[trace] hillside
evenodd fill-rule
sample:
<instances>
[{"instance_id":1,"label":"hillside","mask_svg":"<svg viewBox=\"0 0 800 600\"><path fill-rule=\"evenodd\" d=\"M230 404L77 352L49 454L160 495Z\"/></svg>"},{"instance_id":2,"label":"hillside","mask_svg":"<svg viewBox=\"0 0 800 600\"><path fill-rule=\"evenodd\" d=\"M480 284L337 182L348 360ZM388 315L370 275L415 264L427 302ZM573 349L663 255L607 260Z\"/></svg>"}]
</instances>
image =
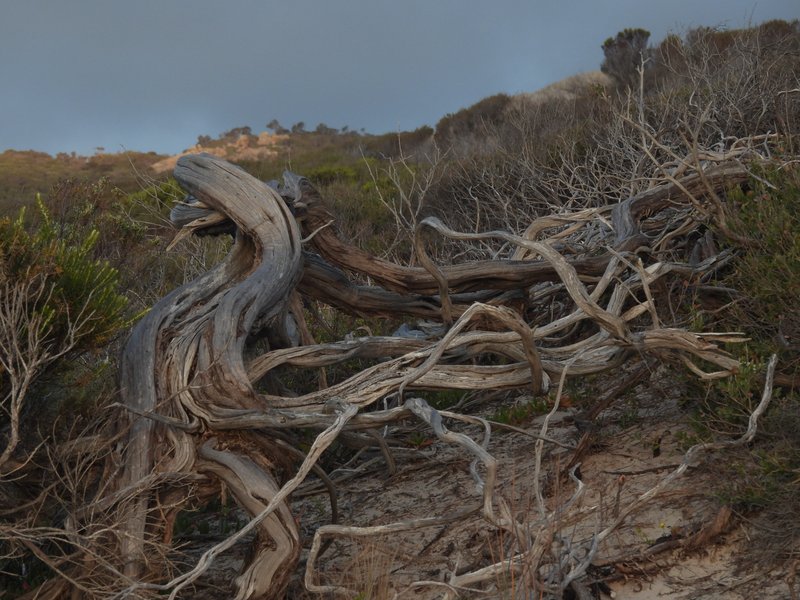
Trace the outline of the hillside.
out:
<instances>
[{"instance_id":1,"label":"hillside","mask_svg":"<svg viewBox=\"0 0 800 600\"><path fill-rule=\"evenodd\" d=\"M8 150L0 154L0 214L8 214L20 206L33 203L36 192L46 194L60 181L71 178L87 181L96 181L101 178L108 178L114 185L127 192L131 192L141 189L144 179L151 173L151 166L164 158L154 153L139 153L129 152L117 154L99 154L90 157L62 154L55 156L40 152Z\"/></svg>"},{"instance_id":2,"label":"hillside","mask_svg":"<svg viewBox=\"0 0 800 600\"><path fill-rule=\"evenodd\" d=\"M402 153L408 155L431 154L434 142L444 151L456 145L468 151L479 150L486 145L472 138L472 131L485 125L513 120L518 114L546 111L554 105L573 103L592 89L609 87L611 79L599 71L571 76L537 91L509 96L500 113L485 113L486 100L446 116L434 128L422 127L412 132L400 132L377 135L353 132L324 131L280 132L270 131L239 133L237 129L222 133L216 139L201 134L200 140L176 155L166 156L153 152L145 153L131 152L111 153L99 152L91 157L62 153L54 157L42 152L9 150L0 155L0 214L12 212L20 206L32 203L36 192L45 194L59 182L68 179L91 181L106 177L111 187L129 193L147 186L149 181L162 179L170 174L181 156L204 152L253 168L268 169L278 175L282 169L294 163L314 169L328 165L358 162L363 156L398 158ZM468 131L453 131L452 121L469 121Z\"/></svg>"},{"instance_id":3,"label":"hillside","mask_svg":"<svg viewBox=\"0 0 800 600\"><path fill-rule=\"evenodd\" d=\"M280 146L288 141L290 135L282 134L275 134L265 131L255 135L242 135L234 140L221 140L216 143L204 145L200 143L196 144L177 155L171 156L154 163L151 167L153 171L159 174L166 172L171 173L180 157L185 155L206 152L233 162L249 161L277 157L280 153Z\"/></svg>"},{"instance_id":4,"label":"hillside","mask_svg":"<svg viewBox=\"0 0 800 600\"><path fill-rule=\"evenodd\" d=\"M253 133L247 126L209 137L177 156L100 154L89 158L6 151L0 186L0 595L13 598L392 598L771 598L796 597L795 565L800 554L800 306L800 22L775 21L740 30L697 28L651 45L647 31L629 28L606 40L601 72L575 76L532 94L498 94L444 116L434 127L383 135L331 130Z\"/></svg>"}]
</instances>

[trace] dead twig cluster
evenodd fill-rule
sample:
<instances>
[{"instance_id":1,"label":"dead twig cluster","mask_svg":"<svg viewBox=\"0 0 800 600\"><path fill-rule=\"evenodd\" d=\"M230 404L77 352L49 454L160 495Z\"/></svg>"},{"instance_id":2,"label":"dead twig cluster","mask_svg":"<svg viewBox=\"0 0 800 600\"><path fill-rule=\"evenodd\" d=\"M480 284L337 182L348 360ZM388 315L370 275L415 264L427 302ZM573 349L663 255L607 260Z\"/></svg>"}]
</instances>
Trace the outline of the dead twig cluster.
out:
<instances>
[{"instance_id":1,"label":"dead twig cluster","mask_svg":"<svg viewBox=\"0 0 800 600\"><path fill-rule=\"evenodd\" d=\"M545 393L554 379L559 380L556 407L566 376L604 371L645 354L677 359L703 378L723 377L739 365L719 344L742 340L738 333L697 333L665 324L659 310L672 280L697 281L710 276L727 261L725 253L707 253L691 264L685 246L677 254L674 248L715 215L714 193L747 177L745 165L728 157L709 166L700 165L616 205L557 214L534 221L520 236L507 231L460 233L432 217L417 225L414 251L421 267L405 267L376 258L339 239L315 190L305 179L288 174L278 192L214 157L192 156L182 159L175 176L203 205L191 204L191 230L232 221L238 239L228 259L214 270L163 299L137 328L128 344L122 377L131 421L122 490L153 473L196 473L206 477L205 489L221 481L252 518L248 526L204 555L196 568L162 584L143 583L145 540L164 535L166 523L148 520L154 497L144 489L125 513L125 576L135 582L127 591L169 591L172 597L203 573L215 556L251 530L258 531L257 550L237 582L239 598L280 596L300 552L299 539L285 500L313 467L320 452L341 432L369 431L409 418L422 419L443 442L458 444L483 467L472 469L477 494L475 506L454 514L366 528L335 524L319 528L307 562L305 583L310 591L352 593L344 588L320 581L315 568L325 538L381 535L454 522L479 512L489 523L518 537L520 552L497 565L451 578L444 590L450 595L493 577L501 570L519 570L533 588L555 594L579 583L604 535L600 531L587 548L567 544L563 561L544 567L565 524L593 509L580 506L582 483L572 474L576 492L554 512L546 508L541 489L536 495L539 521L522 529L495 496L496 462L486 449L493 428L485 421L483 443L445 428L443 419L476 419L434 410L417 396L404 397L414 389L530 389L534 395ZM306 298L357 314L426 317L446 326L434 338L365 336L333 343L299 345L293 330L308 330L298 304L286 302L295 286ZM256 392L259 380L279 380L282 368L324 370L357 357L372 364L343 381L289 395ZM434 233L457 242L494 238L509 246L508 258L440 267L427 252L426 240ZM296 476L280 487L275 480L281 453L263 434L302 428L322 429ZM244 362L244 343L257 330L269 341L270 351ZM171 499L171 515L200 491L165 487L158 496ZM537 465L543 462L546 421L537 444ZM504 357L504 364L488 364L480 358L492 354ZM347 272L375 283L371 286L352 284ZM179 206L174 215L178 222L187 222Z\"/></svg>"}]
</instances>

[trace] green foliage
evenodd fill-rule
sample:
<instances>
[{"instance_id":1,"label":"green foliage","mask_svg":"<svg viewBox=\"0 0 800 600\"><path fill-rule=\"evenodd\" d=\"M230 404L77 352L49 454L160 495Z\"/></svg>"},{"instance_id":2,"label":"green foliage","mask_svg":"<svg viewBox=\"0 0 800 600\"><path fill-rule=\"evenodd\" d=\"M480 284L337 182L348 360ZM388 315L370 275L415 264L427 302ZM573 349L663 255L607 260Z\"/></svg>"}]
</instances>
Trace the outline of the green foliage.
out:
<instances>
[{"instance_id":1,"label":"green foliage","mask_svg":"<svg viewBox=\"0 0 800 600\"><path fill-rule=\"evenodd\" d=\"M730 220L731 230L748 241L740 244L742 253L729 282L744 295L744 299L736 315L758 340L781 352L793 364L797 362L800 345L800 225L800 169L795 165L778 172L766 173L759 179L753 179L749 191L735 190L729 196L736 209Z\"/></svg>"},{"instance_id":2,"label":"green foliage","mask_svg":"<svg viewBox=\"0 0 800 600\"><path fill-rule=\"evenodd\" d=\"M169 212L176 202L181 201L187 196L175 179L170 178L162 182L156 183L147 187L118 197L108 211L101 216L99 225L117 238L121 235L126 246L142 241L148 233L155 235L160 234L169 237L175 234L168 222Z\"/></svg>"},{"instance_id":3,"label":"green foliage","mask_svg":"<svg viewBox=\"0 0 800 600\"><path fill-rule=\"evenodd\" d=\"M146 309L167 293L218 262L228 251L231 241L229 236L194 238L184 241L173 251L165 251L176 233L169 220L169 213L175 203L183 200L186 195L174 179L170 178L129 194L119 194L107 209L97 214L91 225L101 231L101 238L97 247L100 256L108 258L119 271L122 287L128 291L135 311Z\"/></svg>"},{"instance_id":4,"label":"green foliage","mask_svg":"<svg viewBox=\"0 0 800 600\"><path fill-rule=\"evenodd\" d=\"M547 413L549 409L546 397L537 397L514 405L501 407L495 413L489 417L489 421L494 421L505 424L518 426L523 425L530 421L534 417Z\"/></svg>"},{"instance_id":5,"label":"green foliage","mask_svg":"<svg viewBox=\"0 0 800 600\"><path fill-rule=\"evenodd\" d=\"M93 259L92 253L100 234L95 228L85 232L62 227L53 219L39 196L37 202L38 226L29 227L25 209L20 210L18 217L13 220L7 217L0 219L0 281L22 282L37 279L44 282L45 293L33 299L30 309L44 316L43 329L52 343L63 343L65 336L72 335L77 341L76 350L98 347L106 343L129 322L126 317L127 298L118 292L118 272L105 261Z\"/></svg>"},{"instance_id":6,"label":"green foliage","mask_svg":"<svg viewBox=\"0 0 800 600\"><path fill-rule=\"evenodd\" d=\"M747 419L760 398L764 369L770 355L776 353L779 359L778 370L788 377L797 376L800 371L800 306L796 300L800 295L800 169L790 165L779 171L765 171L752 178L748 185L728 192L727 224L736 239L729 242L738 255L732 269L724 278L722 284L736 290L736 301L713 311L695 311L692 322L694 326L744 332L750 339L748 344L734 348L742 366L736 376L714 383L705 392L705 426L713 432L729 435L740 433L746 425Z\"/></svg>"},{"instance_id":7,"label":"green foliage","mask_svg":"<svg viewBox=\"0 0 800 600\"><path fill-rule=\"evenodd\" d=\"M800 398L796 392L782 394L780 390L774 390L770 409L759 423L761 441L748 452L738 452L729 457L722 470L726 476L717 492L721 500L742 510L761 509L765 511L764 516L774 521L774 516L791 512L796 513L800 506L800 432ZM754 390L743 388L744 395L738 397L737 402L743 406L759 401ZM793 521L781 524L786 533L793 532L793 536L800 536L800 527ZM732 417L740 422L743 416L737 410ZM726 416L724 412L717 411L719 423ZM761 383L763 387L763 371Z\"/></svg>"},{"instance_id":8,"label":"green foliage","mask_svg":"<svg viewBox=\"0 0 800 600\"><path fill-rule=\"evenodd\" d=\"M699 439L709 440L716 436L735 437L740 435L746 430L750 414L759 402L763 383L765 362L753 357L748 357L746 346L740 357L740 369L736 374L714 382L705 386L703 401L701 405L700 416L694 423Z\"/></svg>"},{"instance_id":9,"label":"green foliage","mask_svg":"<svg viewBox=\"0 0 800 600\"><path fill-rule=\"evenodd\" d=\"M642 417L640 415L640 409L638 400L635 398L628 398L622 405L618 420L619 425L623 430L634 426L642 421Z\"/></svg>"},{"instance_id":10,"label":"green foliage","mask_svg":"<svg viewBox=\"0 0 800 600\"><path fill-rule=\"evenodd\" d=\"M422 449L432 445L436 439L429 434L418 431L413 431L408 436L406 440L406 444L411 447L417 449Z\"/></svg>"},{"instance_id":11,"label":"green foliage","mask_svg":"<svg viewBox=\"0 0 800 600\"><path fill-rule=\"evenodd\" d=\"M292 159L288 165L284 156L266 158L255 161L243 161L238 164L251 174L263 180L281 179L283 171L287 169L309 178L327 203L336 219L336 225L341 236L365 250L380 255L386 250L387 242L393 240L397 234L395 220L388 206L399 203L398 187L389 175L389 159L375 157L376 148L382 144L375 136L358 136L354 134L323 135L308 133L300 136L291 136L284 151ZM401 176L410 179L415 172L402 171ZM364 143L360 149L355 146L355 142ZM409 162L410 168L417 168L416 163Z\"/></svg>"},{"instance_id":12,"label":"green foliage","mask_svg":"<svg viewBox=\"0 0 800 600\"><path fill-rule=\"evenodd\" d=\"M756 520L763 520L772 532L755 544L771 556L794 550L800 531L795 516L800 509L800 394L795 383L800 372L800 307L797 300L800 289L800 170L793 164L779 170L765 170L743 187L728 192L727 224L737 238L729 243L738 256L722 284L737 290L736 301L702 315L705 328L742 331L751 339L747 344L733 347L742 366L734 376L707 384L694 384L697 401L693 419L694 435L686 439L686 444L715 439L733 439L742 435L747 428L749 417L763 394L766 365L771 354L778 354L778 384L773 388L770 409L760 418L756 440L750 448L727 452L719 468L722 476L716 493L723 502L745 511L759 510Z\"/></svg>"},{"instance_id":13,"label":"green foliage","mask_svg":"<svg viewBox=\"0 0 800 600\"><path fill-rule=\"evenodd\" d=\"M359 174L355 168L351 166L336 166L324 165L310 170L303 174L317 186L325 186L330 185L336 182L351 183L356 183L359 178Z\"/></svg>"},{"instance_id":14,"label":"green foliage","mask_svg":"<svg viewBox=\"0 0 800 600\"><path fill-rule=\"evenodd\" d=\"M183 199L187 194L182 189L174 178L170 178L162 182L157 183L140 190L127 194L124 200L124 204L131 208L135 208L139 207L140 210L145 207L161 209L165 207L170 208L175 201Z\"/></svg>"},{"instance_id":15,"label":"green foliage","mask_svg":"<svg viewBox=\"0 0 800 600\"><path fill-rule=\"evenodd\" d=\"M274 134L279 135L284 135L289 133L289 130L282 126L277 119L273 119L266 124L267 129L271 130Z\"/></svg>"}]
</instances>

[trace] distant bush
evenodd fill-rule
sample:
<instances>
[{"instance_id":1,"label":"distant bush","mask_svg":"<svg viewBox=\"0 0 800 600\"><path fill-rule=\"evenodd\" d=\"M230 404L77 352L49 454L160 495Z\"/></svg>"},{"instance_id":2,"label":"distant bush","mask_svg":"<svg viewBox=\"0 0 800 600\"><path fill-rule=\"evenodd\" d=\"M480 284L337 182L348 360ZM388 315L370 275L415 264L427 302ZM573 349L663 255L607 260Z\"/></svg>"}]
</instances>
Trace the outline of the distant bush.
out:
<instances>
[{"instance_id":1,"label":"distant bush","mask_svg":"<svg viewBox=\"0 0 800 600\"><path fill-rule=\"evenodd\" d=\"M289 130L283 127L277 119L273 119L266 124L267 129L271 130L275 134L284 135L290 133Z\"/></svg>"},{"instance_id":2,"label":"distant bush","mask_svg":"<svg viewBox=\"0 0 800 600\"><path fill-rule=\"evenodd\" d=\"M314 132L318 135L334 135L338 134L338 129L330 127L325 124L321 122L316 126Z\"/></svg>"},{"instance_id":3,"label":"distant bush","mask_svg":"<svg viewBox=\"0 0 800 600\"><path fill-rule=\"evenodd\" d=\"M605 57L601 66L601 70L613 78L623 88L635 88L638 81L638 69L643 68L643 64L648 61L650 54L648 43L650 32L640 28L629 28L617 33L616 36L606 39L602 46L603 53Z\"/></svg>"},{"instance_id":4,"label":"distant bush","mask_svg":"<svg viewBox=\"0 0 800 600\"><path fill-rule=\"evenodd\" d=\"M252 135L252 130L250 126L242 126L233 128L219 135L219 139L227 141L236 141L239 137Z\"/></svg>"}]
</instances>

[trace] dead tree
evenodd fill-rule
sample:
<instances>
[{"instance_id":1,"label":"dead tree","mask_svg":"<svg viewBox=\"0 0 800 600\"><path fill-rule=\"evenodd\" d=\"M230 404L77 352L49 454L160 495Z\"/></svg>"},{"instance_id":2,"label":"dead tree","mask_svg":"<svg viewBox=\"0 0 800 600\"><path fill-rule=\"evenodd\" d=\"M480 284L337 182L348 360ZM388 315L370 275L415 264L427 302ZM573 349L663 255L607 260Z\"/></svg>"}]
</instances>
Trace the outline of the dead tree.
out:
<instances>
[{"instance_id":1,"label":"dead tree","mask_svg":"<svg viewBox=\"0 0 800 600\"><path fill-rule=\"evenodd\" d=\"M195 155L180 158L174 177L193 198L173 211L173 220L184 234L232 232L236 240L228 257L213 270L164 297L135 328L125 348L120 378L128 418L123 470L113 495L122 522L121 551L125 595L169 590L172 598L206 569L217 554L254 529L258 534L251 557L237 580L238 598L277 598L283 595L301 551L297 526L286 499L314 466L317 458L340 432L374 429L402 418L421 418L440 436L482 460L486 469L474 507L494 526L514 529L517 525L497 511L493 502L494 459L478 445L441 427L441 414L408 393L414 389L530 389L537 395L547 390L550 380L615 368L632 357L652 353L681 360L702 377L723 377L738 365L718 344L741 339L735 334L695 333L662 324L653 289L669 277L703 278L730 259L726 254L704 249L693 264L673 260L676 239L684 244L714 209L708 196L746 178L747 170L738 162L725 163L663 183L618 205L544 217L520 234L504 231L465 235L429 218L418 226L415 248L420 267L406 267L380 260L339 239L319 196L307 180L287 173L283 186L269 186L216 157ZM208 551L193 570L171 578L148 558L148 546L170 541L173 521L182 507L212 495L222 482L252 519L246 528ZM374 336L317 345L306 334L301 295L354 314L423 317L443 323L439 334L426 340ZM282 366L318 370L354 358L373 359L373 365L336 385L290 394L256 392L255 384ZM468 242L485 237L500 238L514 249L506 259L440 266L426 253L426 238L434 234ZM280 486L277 473L286 454L282 431L306 427L321 431L295 476ZM269 351L246 362L245 343L255 335L268 341ZM503 364L484 364L473 359L487 353L505 356ZM341 591L321 585L307 574L306 585L318 591ZM398 524L397 531L431 523ZM433 517L438 524L464 515ZM355 274L374 285L356 284Z\"/></svg>"},{"instance_id":2,"label":"dead tree","mask_svg":"<svg viewBox=\"0 0 800 600\"><path fill-rule=\"evenodd\" d=\"M124 350L121 381L124 402L131 410L132 418L121 489L133 489L155 473L162 477L197 473L223 482L242 506L255 515L279 490L273 474L276 451L270 452L270 438L251 440L246 432L229 434L221 423L242 412L270 410L250 384L243 358L244 342L258 320L276 332L277 337L287 337L282 327L287 318L288 300L302 272L300 234L293 216L276 192L231 165L209 157L190 157L180 161L174 175L188 191L205 204L229 216L237 224L237 243L225 261L197 280L169 294L155 306L134 330ZM241 588L245 597L278 597L287 582L300 551L296 525L285 504L259 527L259 550L241 578ZM122 551L125 575L136 581L148 571L146 545L149 536L170 537L169 526L181 504L180 500L155 527L147 524L154 505L153 496L142 492L126 510ZM156 414L167 419L158 422L149 416Z\"/></svg>"}]
</instances>

